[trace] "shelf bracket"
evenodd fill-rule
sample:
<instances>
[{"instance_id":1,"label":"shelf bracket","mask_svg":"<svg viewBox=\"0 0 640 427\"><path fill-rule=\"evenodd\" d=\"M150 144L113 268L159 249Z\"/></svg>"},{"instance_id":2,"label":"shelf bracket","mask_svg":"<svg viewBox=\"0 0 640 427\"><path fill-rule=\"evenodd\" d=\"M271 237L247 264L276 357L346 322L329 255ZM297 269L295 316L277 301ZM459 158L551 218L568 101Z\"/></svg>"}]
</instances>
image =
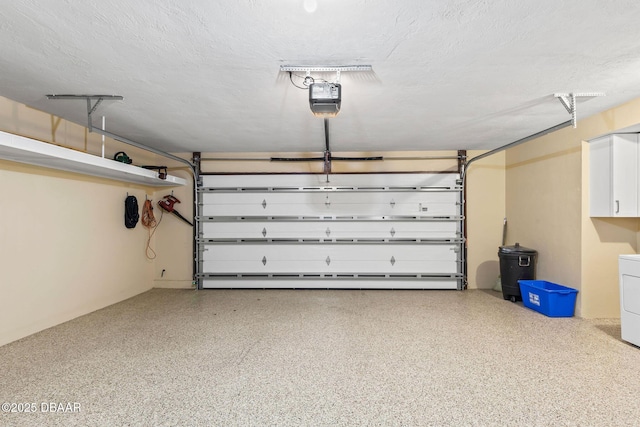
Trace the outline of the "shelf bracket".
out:
<instances>
[{"instance_id":1,"label":"shelf bracket","mask_svg":"<svg viewBox=\"0 0 640 427\"><path fill-rule=\"evenodd\" d=\"M92 115L96 110L101 103L105 100L124 100L123 96L113 95L76 95L68 94L60 95L50 94L46 95L48 99L59 100L80 100L85 99L87 104L87 125L89 132L93 131L92 119ZM95 102L92 106L92 100L95 100Z\"/></svg>"},{"instance_id":2,"label":"shelf bracket","mask_svg":"<svg viewBox=\"0 0 640 427\"><path fill-rule=\"evenodd\" d=\"M577 128L577 106L576 99L579 97L594 97L605 96L605 93L599 92L593 92L589 93L555 93L554 95L560 102L565 108L572 117L572 122L573 128Z\"/></svg>"}]
</instances>

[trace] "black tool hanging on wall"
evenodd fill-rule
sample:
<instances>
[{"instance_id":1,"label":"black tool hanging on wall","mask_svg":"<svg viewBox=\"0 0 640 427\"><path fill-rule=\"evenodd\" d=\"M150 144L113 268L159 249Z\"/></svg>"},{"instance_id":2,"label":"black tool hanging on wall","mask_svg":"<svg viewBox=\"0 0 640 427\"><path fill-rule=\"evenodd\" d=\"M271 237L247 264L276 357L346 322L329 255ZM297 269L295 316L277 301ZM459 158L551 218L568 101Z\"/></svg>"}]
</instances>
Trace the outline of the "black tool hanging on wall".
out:
<instances>
[{"instance_id":1,"label":"black tool hanging on wall","mask_svg":"<svg viewBox=\"0 0 640 427\"><path fill-rule=\"evenodd\" d=\"M136 197L131 195L127 195L125 202L125 207L124 220L126 228L130 229L135 227L139 219L138 205Z\"/></svg>"},{"instance_id":2,"label":"black tool hanging on wall","mask_svg":"<svg viewBox=\"0 0 640 427\"><path fill-rule=\"evenodd\" d=\"M118 161L126 164L130 164L132 163L132 159L128 156L127 155L124 151L120 151L115 154L113 159L116 161Z\"/></svg>"}]
</instances>

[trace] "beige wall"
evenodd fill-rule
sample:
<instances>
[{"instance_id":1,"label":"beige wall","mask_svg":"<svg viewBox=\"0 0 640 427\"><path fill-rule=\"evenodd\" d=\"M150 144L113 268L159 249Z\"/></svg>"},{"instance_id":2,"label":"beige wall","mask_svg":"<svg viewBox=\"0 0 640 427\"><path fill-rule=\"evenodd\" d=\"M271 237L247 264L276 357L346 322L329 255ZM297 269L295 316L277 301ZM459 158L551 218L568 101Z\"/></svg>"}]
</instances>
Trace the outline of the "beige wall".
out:
<instances>
[{"instance_id":1,"label":"beige wall","mask_svg":"<svg viewBox=\"0 0 640 427\"><path fill-rule=\"evenodd\" d=\"M144 258L146 235L142 228L126 229L123 223L124 200L128 192L143 201L146 193L143 188L118 184L103 180L0 161L0 180L3 184L0 218L0 296L0 345L126 299L151 288L151 263Z\"/></svg>"},{"instance_id":2,"label":"beige wall","mask_svg":"<svg viewBox=\"0 0 640 427\"><path fill-rule=\"evenodd\" d=\"M508 220L510 245L518 241L521 245L538 250L537 271L537 279L550 281L581 290L581 183L582 154L580 140L576 141L575 130L571 128L565 129L511 149L507 151L506 198L506 211ZM580 314L580 304L576 313ZM579 292L579 298L584 295Z\"/></svg>"},{"instance_id":3,"label":"beige wall","mask_svg":"<svg viewBox=\"0 0 640 427\"><path fill-rule=\"evenodd\" d=\"M502 242L503 226L505 214L505 152L500 152L476 162L472 163L467 172L466 180L467 242L468 250L467 254L468 282L469 288L489 289L494 286L499 275L498 249ZM481 151L469 151L467 154L469 159L484 153Z\"/></svg>"},{"instance_id":4,"label":"beige wall","mask_svg":"<svg viewBox=\"0 0 640 427\"><path fill-rule=\"evenodd\" d=\"M171 174L186 179L189 185L167 189L158 189L153 195L154 211L155 218L161 221L155 233L153 248L157 254L154 261L153 286L157 288L194 288L193 275L193 229L174 215L163 212L155 204L166 195L172 194L181 202L175 205L175 209L186 218L191 220L194 213L192 175L188 170L172 170Z\"/></svg>"},{"instance_id":5,"label":"beige wall","mask_svg":"<svg viewBox=\"0 0 640 427\"><path fill-rule=\"evenodd\" d=\"M137 196L140 205L147 197L155 197L153 189L120 182L0 160L0 181L3 187L0 202L0 345L4 344L133 296L152 288L154 265L145 255L147 232L140 224L134 229L124 228L124 200L128 194ZM90 134L82 127L0 97L0 130L14 133L94 154L101 154L101 137L94 133ZM123 149L138 162L155 164L156 157L107 138L107 156Z\"/></svg>"},{"instance_id":6,"label":"beige wall","mask_svg":"<svg viewBox=\"0 0 640 427\"><path fill-rule=\"evenodd\" d=\"M589 179L588 144L584 142L598 136L640 123L640 99L605 112L579 121L577 129L569 127L513 148L506 152L506 210L509 223L509 240L539 250L538 279L547 280L579 289L576 314L588 318L604 318L619 317L619 302L617 258L622 253L636 253L638 242L638 221L634 219L615 218L603 219L589 217Z\"/></svg>"}]
</instances>

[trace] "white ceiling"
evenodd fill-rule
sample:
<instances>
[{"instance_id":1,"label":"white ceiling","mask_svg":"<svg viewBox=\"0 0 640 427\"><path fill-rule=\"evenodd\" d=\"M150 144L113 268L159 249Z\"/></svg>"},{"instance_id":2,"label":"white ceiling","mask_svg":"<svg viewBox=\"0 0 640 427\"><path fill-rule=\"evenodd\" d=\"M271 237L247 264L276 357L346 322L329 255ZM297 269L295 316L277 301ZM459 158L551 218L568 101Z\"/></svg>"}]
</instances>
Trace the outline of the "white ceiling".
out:
<instances>
[{"instance_id":1,"label":"white ceiling","mask_svg":"<svg viewBox=\"0 0 640 427\"><path fill-rule=\"evenodd\" d=\"M553 95L557 92L605 92L607 97L585 98L577 105L580 119L640 96L640 2L633 0L532 0L528 1L474 0L115 0L58 1L24 0L3 3L0 15L0 95L78 122L86 124L86 102L47 99L45 94L111 94L124 96L124 101L104 101L95 113L106 116L107 131L170 152L323 151L323 121L310 113L307 92L293 87L279 65L372 65L372 73L342 73L342 106L340 114L330 121L332 151L418 150L495 148L570 119L570 115ZM315 12L304 10L317 2ZM334 73L319 76L335 79Z\"/></svg>"}]
</instances>

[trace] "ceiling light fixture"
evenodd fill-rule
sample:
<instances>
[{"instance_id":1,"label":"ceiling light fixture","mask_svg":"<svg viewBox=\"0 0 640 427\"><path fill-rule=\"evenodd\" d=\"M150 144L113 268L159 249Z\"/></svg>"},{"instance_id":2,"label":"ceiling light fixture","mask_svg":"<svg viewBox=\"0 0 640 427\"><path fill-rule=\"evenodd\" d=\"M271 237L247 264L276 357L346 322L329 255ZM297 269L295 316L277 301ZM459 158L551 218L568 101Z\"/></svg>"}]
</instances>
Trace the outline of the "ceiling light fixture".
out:
<instances>
[{"instance_id":1,"label":"ceiling light fixture","mask_svg":"<svg viewBox=\"0 0 640 427\"><path fill-rule=\"evenodd\" d=\"M315 0L304 0L303 5L305 10L309 13L314 13L317 8L317 1Z\"/></svg>"}]
</instances>

